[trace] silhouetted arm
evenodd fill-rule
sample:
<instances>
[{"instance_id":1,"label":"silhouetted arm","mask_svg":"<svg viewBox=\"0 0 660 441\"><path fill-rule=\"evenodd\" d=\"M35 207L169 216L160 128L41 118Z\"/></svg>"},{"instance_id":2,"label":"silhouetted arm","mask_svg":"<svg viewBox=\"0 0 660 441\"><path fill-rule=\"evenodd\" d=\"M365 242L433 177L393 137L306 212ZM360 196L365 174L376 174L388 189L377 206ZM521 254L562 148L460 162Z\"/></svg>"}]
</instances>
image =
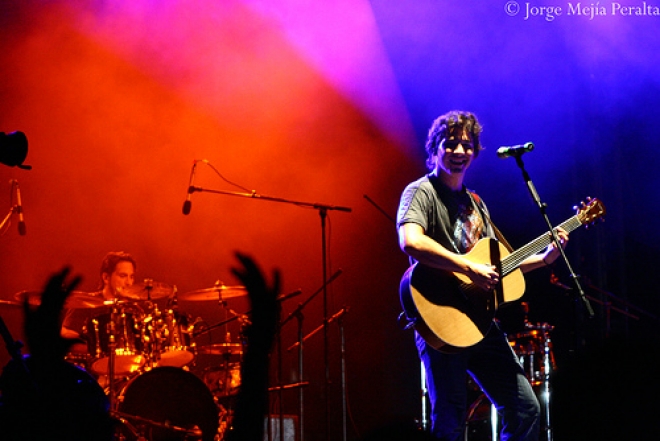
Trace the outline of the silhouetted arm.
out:
<instances>
[{"instance_id":1,"label":"silhouetted arm","mask_svg":"<svg viewBox=\"0 0 660 441\"><path fill-rule=\"evenodd\" d=\"M232 272L246 288L251 305L251 323L245 331L247 346L241 369L241 385L236 401L232 430L227 437L227 441L263 441L264 419L267 411L268 399L268 385L269 355L279 321L279 305L277 299L280 289L280 277L278 269L273 271L273 280L272 285L268 285L262 272L253 259L237 252L236 256L242 264L242 268L233 268Z\"/></svg>"}]
</instances>

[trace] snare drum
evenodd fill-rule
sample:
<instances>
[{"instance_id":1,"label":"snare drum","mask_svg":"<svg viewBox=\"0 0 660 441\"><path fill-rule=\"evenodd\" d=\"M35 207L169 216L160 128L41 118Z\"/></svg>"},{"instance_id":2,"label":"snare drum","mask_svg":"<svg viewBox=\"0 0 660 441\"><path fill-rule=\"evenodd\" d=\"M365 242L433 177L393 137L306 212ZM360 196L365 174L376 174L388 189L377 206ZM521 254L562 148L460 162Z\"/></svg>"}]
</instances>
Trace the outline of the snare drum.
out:
<instances>
[{"instance_id":1,"label":"snare drum","mask_svg":"<svg viewBox=\"0 0 660 441\"><path fill-rule=\"evenodd\" d=\"M136 377L129 382L119 396L119 410L123 418L130 421L134 429L128 432L136 432L145 438L128 436L128 439L147 439L154 441L197 439L204 441L213 441L218 432L219 422L219 412L211 393L201 380L189 372L173 367L158 367ZM201 439L190 433L196 428L202 431Z\"/></svg>"},{"instance_id":2,"label":"snare drum","mask_svg":"<svg viewBox=\"0 0 660 441\"><path fill-rule=\"evenodd\" d=\"M114 371L115 375L126 375L138 371L145 363L145 358L143 354L144 345L142 339L142 311L136 306L121 305L114 315L114 336L115 346ZM110 331L112 312L98 314L87 321L84 332L88 342L88 347L91 357L90 370L99 375L107 375L110 355Z\"/></svg>"}]
</instances>

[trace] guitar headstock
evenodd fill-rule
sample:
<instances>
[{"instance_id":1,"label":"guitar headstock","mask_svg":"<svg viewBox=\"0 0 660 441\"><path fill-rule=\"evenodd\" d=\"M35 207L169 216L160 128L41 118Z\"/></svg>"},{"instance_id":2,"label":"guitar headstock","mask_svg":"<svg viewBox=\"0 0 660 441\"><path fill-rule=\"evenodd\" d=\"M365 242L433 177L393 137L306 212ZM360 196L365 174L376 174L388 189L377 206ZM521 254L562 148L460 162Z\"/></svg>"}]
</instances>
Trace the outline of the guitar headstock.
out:
<instances>
[{"instance_id":1,"label":"guitar headstock","mask_svg":"<svg viewBox=\"0 0 660 441\"><path fill-rule=\"evenodd\" d=\"M596 220L600 219L604 221L604 217L606 213L606 209L603 203L599 199L587 197L587 201L581 201L579 206L575 206L573 207L580 222L587 225L593 224Z\"/></svg>"}]
</instances>

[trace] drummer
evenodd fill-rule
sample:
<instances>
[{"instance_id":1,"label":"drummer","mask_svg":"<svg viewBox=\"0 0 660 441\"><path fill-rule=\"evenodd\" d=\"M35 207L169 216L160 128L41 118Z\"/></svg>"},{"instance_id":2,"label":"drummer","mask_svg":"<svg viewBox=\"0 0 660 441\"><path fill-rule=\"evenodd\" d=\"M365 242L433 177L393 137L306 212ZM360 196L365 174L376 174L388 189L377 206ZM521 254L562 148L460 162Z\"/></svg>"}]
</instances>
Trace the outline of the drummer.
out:
<instances>
[{"instance_id":1,"label":"drummer","mask_svg":"<svg viewBox=\"0 0 660 441\"><path fill-rule=\"evenodd\" d=\"M135 276L136 266L135 260L129 253L121 252L110 252L106 255L101 264L100 273L101 278L99 286L100 291L94 293L90 293L90 296L106 300L113 300L119 297L123 290L133 285ZM89 316L89 311L86 309L68 309L65 315L62 326L62 336L66 338L80 338L83 334L83 328ZM74 344L70 351L75 354L88 354L87 347L85 343Z\"/></svg>"}]
</instances>

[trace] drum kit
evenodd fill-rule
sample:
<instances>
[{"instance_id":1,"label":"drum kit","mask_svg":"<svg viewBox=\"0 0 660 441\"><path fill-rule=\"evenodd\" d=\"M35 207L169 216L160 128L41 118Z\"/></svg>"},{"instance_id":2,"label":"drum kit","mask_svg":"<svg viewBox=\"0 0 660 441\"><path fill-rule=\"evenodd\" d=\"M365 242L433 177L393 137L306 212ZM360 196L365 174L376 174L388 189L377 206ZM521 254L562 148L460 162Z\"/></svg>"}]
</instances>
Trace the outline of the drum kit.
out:
<instances>
[{"instance_id":1,"label":"drum kit","mask_svg":"<svg viewBox=\"0 0 660 441\"><path fill-rule=\"evenodd\" d=\"M230 332L223 332L222 342L212 342L201 346L196 343L197 338L219 328L227 329L227 324L235 320L242 321L247 317L227 307L227 299L244 296L248 293L242 286L227 286L218 282L214 287L178 294L175 287L147 279L143 283L124 288L118 298L110 300L86 292L72 292L65 303L65 309L87 316L79 341L84 349L70 352L65 359L86 371L97 380L108 396L111 415L118 421L115 440L154 441L177 440L221 440L232 423L234 399L241 384L240 369L244 347L238 331L238 341L232 341ZM227 311L223 320L210 327L202 319L192 320L190 315L179 312L178 302L218 302ZM15 296L16 300L37 306L41 301L39 292L22 291ZM196 361L202 357L207 361L206 366Z\"/></svg>"}]
</instances>

